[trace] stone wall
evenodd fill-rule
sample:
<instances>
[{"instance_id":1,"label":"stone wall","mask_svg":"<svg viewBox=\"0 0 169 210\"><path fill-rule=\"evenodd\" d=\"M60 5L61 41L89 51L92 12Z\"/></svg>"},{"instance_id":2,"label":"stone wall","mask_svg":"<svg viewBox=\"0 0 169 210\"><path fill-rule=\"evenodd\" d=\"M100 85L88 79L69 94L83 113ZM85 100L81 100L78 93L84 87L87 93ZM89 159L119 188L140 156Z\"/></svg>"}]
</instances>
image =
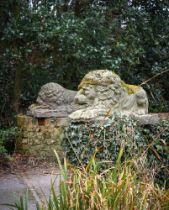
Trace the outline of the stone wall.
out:
<instances>
[{"instance_id":1,"label":"stone wall","mask_svg":"<svg viewBox=\"0 0 169 210\"><path fill-rule=\"evenodd\" d=\"M54 150L55 149L60 155L61 159L63 156L63 154L61 142L63 138L63 130L65 126L68 126L69 122L68 118L39 118L33 117L26 115L18 115L17 118L17 125L21 130L21 134L19 138L17 139L16 148L16 152L18 152L25 155L29 155L44 158L49 157L53 157L54 155L53 149ZM140 123L145 125L146 124L155 124L162 120L164 120L169 119L169 115L165 113L157 113L155 114L143 115L141 119L139 119Z\"/></svg>"},{"instance_id":2,"label":"stone wall","mask_svg":"<svg viewBox=\"0 0 169 210\"><path fill-rule=\"evenodd\" d=\"M25 115L18 115L17 118L17 124L21 131L21 135L20 136L17 140L16 147L16 151L25 155L29 155L43 158L44 157L50 157L54 156L54 154L53 150L55 149L58 153L59 155L63 155L61 145L61 141L63 137L63 127L66 126L67 122L67 118L36 118Z\"/></svg>"},{"instance_id":3,"label":"stone wall","mask_svg":"<svg viewBox=\"0 0 169 210\"><path fill-rule=\"evenodd\" d=\"M55 156L53 151L55 149L62 159L63 155L64 157L61 143L63 136L63 130L65 126L68 126L69 122L68 118L52 118L54 117L48 118L38 118L25 115L18 115L16 119L17 119L17 125L20 130L21 130L21 134L19 138L17 139L16 148L16 152L18 152L25 155L29 155L38 157L42 158L51 157ZM157 114L152 114L144 115L139 119L140 123L144 125L149 124L155 124L162 120L166 120L169 119L169 113L155 113Z\"/></svg>"}]
</instances>

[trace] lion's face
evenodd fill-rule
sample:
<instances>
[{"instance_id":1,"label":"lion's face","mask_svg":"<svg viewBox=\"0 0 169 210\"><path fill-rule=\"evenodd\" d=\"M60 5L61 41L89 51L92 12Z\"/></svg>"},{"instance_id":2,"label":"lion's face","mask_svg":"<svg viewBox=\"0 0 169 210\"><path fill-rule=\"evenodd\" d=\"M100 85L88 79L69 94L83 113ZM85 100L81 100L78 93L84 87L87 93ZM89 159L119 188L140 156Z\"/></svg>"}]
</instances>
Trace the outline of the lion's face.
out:
<instances>
[{"instance_id":1,"label":"lion's face","mask_svg":"<svg viewBox=\"0 0 169 210\"><path fill-rule=\"evenodd\" d=\"M86 84L82 86L75 97L76 98L74 100L75 104L81 105L85 105L87 107L93 104L95 99L97 95L95 90L95 86L94 85Z\"/></svg>"}]
</instances>

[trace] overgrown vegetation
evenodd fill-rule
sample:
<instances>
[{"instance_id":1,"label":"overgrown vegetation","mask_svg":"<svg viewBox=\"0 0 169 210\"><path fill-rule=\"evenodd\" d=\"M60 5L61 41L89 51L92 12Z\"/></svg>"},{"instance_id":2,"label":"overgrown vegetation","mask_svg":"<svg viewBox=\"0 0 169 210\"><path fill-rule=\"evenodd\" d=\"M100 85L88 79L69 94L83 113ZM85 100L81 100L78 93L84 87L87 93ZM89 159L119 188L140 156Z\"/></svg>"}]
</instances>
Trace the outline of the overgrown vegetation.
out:
<instances>
[{"instance_id":1,"label":"overgrown vegetation","mask_svg":"<svg viewBox=\"0 0 169 210\"><path fill-rule=\"evenodd\" d=\"M113 117L105 121L87 122L72 122L67 129L65 133L65 137L63 140L63 145L65 152L66 156L71 163L76 165L85 164L89 161L96 150L98 151L95 158L99 161L106 161L106 162L103 167L107 167L116 161L121 147L125 148L124 149L122 160L136 158L143 154L145 161L145 166L151 169L155 174L155 181L162 186L169 187L169 154L168 156L169 148L169 121L165 121L155 125L140 126L137 122L131 118L127 117L122 117L114 115Z\"/></svg>"},{"instance_id":2,"label":"overgrown vegetation","mask_svg":"<svg viewBox=\"0 0 169 210\"><path fill-rule=\"evenodd\" d=\"M155 171L155 182L162 186L162 185L166 184L166 188L169 188L169 121L163 121L156 125L143 126L142 131L142 135L143 135L147 145L148 145L147 151L148 153L147 157L148 161L148 164L151 169Z\"/></svg>"},{"instance_id":3,"label":"overgrown vegetation","mask_svg":"<svg viewBox=\"0 0 169 210\"><path fill-rule=\"evenodd\" d=\"M9 127L11 128L1 129L0 130L0 156L1 156L7 153L8 151L8 153L12 153L14 151L15 147L16 138L18 137L19 133L19 131L17 127Z\"/></svg>"},{"instance_id":4,"label":"overgrown vegetation","mask_svg":"<svg viewBox=\"0 0 169 210\"><path fill-rule=\"evenodd\" d=\"M57 82L67 88L76 89L81 79L90 69L111 69L120 75L124 81L130 84L142 84L149 96L150 106L150 111L157 112L169 112L169 96L168 92L169 86L168 78L169 74L169 0L135 0L129 1L125 0L117 1L95 0L64 0L60 1L50 0L1 0L0 5L0 107L0 154L5 154L13 144L16 134L13 121L16 114L24 111L34 101L41 86L48 82ZM136 122L122 119L122 123L110 120L103 124L71 124L68 131L68 136L65 148L70 162L80 164L78 168L73 168L68 175L66 161L64 167L60 166L62 174L60 185L60 193L58 198L53 187L51 196L48 203L48 209L106 209L169 209L168 192L155 186L154 177L157 184L168 186L168 170L169 126L168 122L155 126L141 127L135 131ZM26 209L27 203L21 199L21 207L17 204L17 209ZM157 172L152 178L149 172L152 168ZM136 161L143 153L144 161L140 162ZM139 168L142 162L144 166L141 172ZM95 151L95 156L89 161ZM109 160L113 164L111 169ZM102 160L107 162L101 165ZM86 167L82 166L85 162ZM150 78L154 78L146 82Z\"/></svg>"},{"instance_id":5,"label":"overgrown vegetation","mask_svg":"<svg viewBox=\"0 0 169 210\"><path fill-rule=\"evenodd\" d=\"M97 149L96 159L100 160L104 160L111 161L110 165L116 161L120 148L123 147L125 148L125 152L122 154L126 158L130 158L134 156L139 155L145 150L146 143L137 126L137 122L129 117L121 117L117 115L113 115L112 117L105 121L76 122L72 122L65 131L65 137L63 140L63 146L67 157L71 163L76 165L82 164L86 164L91 158Z\"/></svg>"},{"instance_id":6,"label":"overgrown vegetation","mask_svg":"<svg viewBox=\"0 0 169 210\"><path fill-rule=\"evenodd\" d=\"M61 171L61 179L59 188L60 192L58 198L52 185L52 192L51 197L48 204L48 209L75 209L84 210L88 209L95 210L93 209L102 210L111 210L122 209L126 210L131 209L167 209L169 204L169 199L167 196L167 191L161 190L155 187L151 179L145 180L149 177L140 176L140 174L147 173L146 169L138 169L139 160L127 161L121 163L121 157L123 153L123 149L120 149L116 163L113 164L112 167L100 172L100 168L104 163L104 161L99 163L95 161L95 155L91 158L86 167L75 168L71 170L69 175L68 172L67 163L65 162L63 167L59 163Z\"/></svg>"},{"instance_id":7,"label":"overgrown vegetation","mask_svg":"<svg viewBox=\"0 0 169 210\"><path fill-rule=\"evenodd\" d=\"M140 168L140 161L135 159L121 163L121 157L123 153L123 149L120 149L116 163L113 164L112 167L100 172L100 166L105 162L97 162L94 155L85 167L68 168L66 160L63 167L60 162L58 155L57 158L61 173L60 181L59 186L59 194L57 194L53 183L51 187L51 195L46 205L44 204L38 204L37 209L41 210L45 209L52 210L61 210L65 209L70 210L84 210L88 209L93 210L127 210L132 209L147 210L149 209L154 210L158 209L163 210L167 210L169 207L169 195L167 190L161 189L155 186L153 182L153 177L149 176L146 168L144 167ZM16 203L13 207L22 210L26 210L27 208L28 200L22 197L19 203Z\"/></svg>"},{"instance_id":8,"label":"overgrown vegetation","mask_svg":"<svg viewBox=\"0 0 169 210\"><path fill-rule=\"evenodd\" d=\"M48 82L57 82L67 88L76 89L83 76L89 71L93 69L109 69L114 71L120 75L124 81L130 84L140 84L156 75L160 75L142 86L148 91L150 104L150 111L157 112L165 112L169 111L169 96L167 91L169 88L168 78L169 72L169 38L168 34L169 30L169 4L168 0L158 1L160 0L134 0L130 1L126 0L116 1L94 0L74 0L70 1L66 0L59 1L51 0L35 0L31 1L23 0L1 0L0 5L0 94L0 128L9 127L13 124L15 115L19 112L24 112L31 103L36 99L38 91L42 85Z\"/></svg>"},{"instance_id":9,"label":"overgrown vegetation","mask_svg":"<svg viewBox=\"0 0 169 210\"><path fill-rule=\"evenodd\" d=\"M51 81L58 82L67 88L76 89L82 77L91 69L101 69L106 68L114 71L120 75L125 82L133 84L140 84L144 81L168 69L169 67L169 39L168 35L169 27L169 4L168 0L149 0L145 1L137 0L129 1L125 0L117 1L93 0L75 0L71 1L65 0L61 1L47 0L33 0L32 6L25 0L2 0L0 4L0 69L0 83L1 87L0 92L1 97L0 104L0 113L1 125L9 125L12 117L16 112L23 111L36 97L41 85ZM166 72L143 86L147 89L149 95L151 111L169 111L168 103L169 99L167 90L169 89L168 76L169 72Z\"/></svg>"}]
</instances>

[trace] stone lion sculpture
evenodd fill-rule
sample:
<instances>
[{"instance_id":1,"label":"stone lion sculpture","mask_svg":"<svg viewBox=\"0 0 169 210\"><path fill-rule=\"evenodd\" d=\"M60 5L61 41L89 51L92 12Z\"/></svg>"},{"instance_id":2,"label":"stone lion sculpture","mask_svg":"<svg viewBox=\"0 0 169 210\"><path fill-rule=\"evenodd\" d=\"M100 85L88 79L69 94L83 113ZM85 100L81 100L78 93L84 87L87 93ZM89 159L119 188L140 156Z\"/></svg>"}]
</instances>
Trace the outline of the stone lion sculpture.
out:
<instances>
[{"instance_id":1,"label":"stone lion sculpture","mask_svg":"<svg viewBox=\"0 0 169 210\"><path fill-rule=\"evenodd\" d=\"M107 70L96 70L88 73L82 80L78 88L79 89L74 99L74 101L77 110L69 115L70 119L75 120L88 120L97 118L100 119L110 116L116 112L125 115L143 115L148 113L148 101L146 93L143 88L139 86L129 85L125 84L120 78L119 76L111 71Z\"/></svg>"},{"instance_id":2,"label":"stone lion sculpture","mask_svg":"<svg viewBox=\"0 0 169 210\"><path fill-rule=\"evenodd\" d=\"M37 117L62 117L69 116L67 115L74 111L75 111L74 102L74 98L77 92L78 91L74 91L66 89L60 85L56 83L50 82L52 83L48 83L42 86L38 94L38 96L35 104L33 104L29 107L28 114Z\"/></svg>"},{"instance_id":3,"label":"stone lion sculpture","mask_svg":"<svg viewBox=\"0 0 169 210\"><path fill-rule=\"evenodd\" d=\"M144 115L148 113L148 101L146 93L143 88L139 86L129 85L123 82L118 75L108 70L94 70L85 75L80 84L78 88L78 91L74 91L63 88L62 86L56 83L47 83L46 85L42 86L39 93L35 104L33 104L29 107L28 114L35 117L67 117L68 115L71 120L79 120L102 119L110 116L117 112L124 115L132 115L139 116Z\"/></svg>"}]
</instances>

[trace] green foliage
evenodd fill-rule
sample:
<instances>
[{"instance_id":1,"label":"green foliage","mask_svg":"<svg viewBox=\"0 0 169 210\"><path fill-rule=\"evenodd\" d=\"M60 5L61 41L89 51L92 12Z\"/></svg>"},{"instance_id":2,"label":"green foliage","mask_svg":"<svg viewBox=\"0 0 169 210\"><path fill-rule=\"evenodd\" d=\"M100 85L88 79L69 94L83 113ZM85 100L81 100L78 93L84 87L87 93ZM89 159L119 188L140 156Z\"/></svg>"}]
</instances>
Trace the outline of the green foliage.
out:
<instances>
[{"instance_id":1,"label":"green foliage","mask_svg":"<svg viewBox=\"0 0 169 210\"><path fill-rule=\"evenodd\" d=\"M4 147L4 143L2 139L0 137L0 155L5 154L6 153L6 149Z\"/></svg>"},{"instance_id":2,"label":"green foliage","mask_svg":"<svg viewBox=\"0 0 169 210\"><path fill-rule=\"evenodd\" d=\"M149 148L147 157L148 159L148 163L150 168L155 171L155 181L159 184L161 185L165 184L167 189L168 187L169 189L169 121L165 120L167 121L163 121L156 125L149 125L142 128L142 134Z\"/></svg>"},{"instance_id":3,"label":"green foliage","mask_svg":"<svg viewBox=\"0 0 169 210\"><path fill-rule=\"evenodd\" d=\"M116 161L121 147L125 148L124 149L122 160L135 157L142 155L145 159L145 163L151 169L149 170L155 171L155 181L162 186L164 185L169 186L169 170L168 172L169 160L168 152L169 150L169 122L167 121L162 122L156 125L139 126L136 121L125 117L113 116L112 118L106 121L100 122L82 122L78 123L72 122L69 126L65 132L65 137L63 140L63 145L66 155L70 162L76 165L82 164L86 164L97 150L96 156L95 156L98 161L105 161L104 167L107 167Z\"/></svg>"},{"instance_id":4,"label":"green foliage","mask_svg":"<svg viewBox=\"0 0 169 210\"><path fill-rule=\"evenodd\" d=\"M33 1L33 6L31 9L26 1L8 0L3 2L0 8L0 32L0 84L1 86L0 95L3 96L0 102L0 118L3 119L3 124L9 124L4 119L10 119L12 111L13 90L16 82L14 78L18 69L22 71L20 86L21 91L20 98L20 108L26 108L36 97L38 91L43 84L52 81L57 82L68 88L76 89L82 77L91 69L101 69L105 68L116 71L127 83L138 84L164 70L169 68L168 58L169 42L169 38L168 34L169 28L169 5L168 1L127 1L92 1L88 0L84 1L72 1L69 6L67 1ZM144 86L148 93L150 100L150 107L151 111L169 111L168 104L169 98L167 90L169 89L168 76L168 72Z\"/></svg>"},{"instance_id":5,"label":"green foliage","mask_svg":"<svg viewBox=\"0 0 169 210\"><path fill-rule=\"evenodd\" d=\"M10 207L11 209L14 208L20 210L28 210L28 190L25 195L20 197L20 199L19 199L13 204L1 204L1 205Z\"/></svg>"},{"instance_id":6,"label":"green foliage","mask_svg":"<svg viewBox=\"0 0 169 210\"><path fill-rule=\"evenodd\" d=\"M4 154L8 152L9 153L13 152L13 151L15 148L15 143L16 139L19 134L19 132L18 128L14 127L9 127L11 128L4 129L0 129L0 155Z\"/></svg>"},{"instance_id":7,"label":"green foliage","mask_svg":"<svg viewBox=\"0 0 169 210\"><path fill-rule=\"evenodd\" d=\"M144 151L146 146L144 140L141 135L139 131L136 127L138 123L130 118L115 116L111 116L113 117L105 121L87 122L71 123L68 128L65 132L65 137L63 140L63 145L66 155L70 162L76 165L79 164L79 160L84 164L88 162L96 151L97 151L96 155L96 159L101 161L105 161L115 162L119 153L121 147L124 147L123 159L132 157L138 155Z\"/></svg>"}]
</instances>

